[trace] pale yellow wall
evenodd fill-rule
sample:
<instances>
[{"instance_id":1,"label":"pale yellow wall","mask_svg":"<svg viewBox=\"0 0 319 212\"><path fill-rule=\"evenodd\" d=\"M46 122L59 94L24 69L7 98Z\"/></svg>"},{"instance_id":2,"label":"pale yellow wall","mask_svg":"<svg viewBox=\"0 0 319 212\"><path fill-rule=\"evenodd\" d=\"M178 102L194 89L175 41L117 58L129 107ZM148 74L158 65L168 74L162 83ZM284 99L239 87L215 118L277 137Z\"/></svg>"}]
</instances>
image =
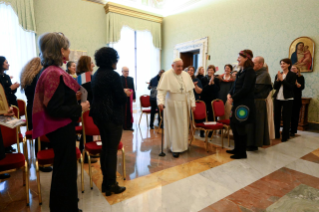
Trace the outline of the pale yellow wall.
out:
<instances>
[{"instance_id":1,"label":"pale yellow wall","mask_svg":"<svg viewBox=\"0 0 319 212\"><path fill-rule=\"evenodd\" d=\"M69 38L71 45L70 49L87 51L89 56L93 57L96 50L106 45L105 42L106 29L105 14L103 5L79 0L35 0L34 3L37 31L37 36L47 32L62 32Z\"/></svg>"},{"instance_id":2,"label":"pale yellow wall","mask_svg":"<svg viewBox=\"0 0 319 212\"><path fill-rule=\"evenodd\" d=\"M312 38L316 42L314 72L303 74L306 81L306 87L303 93L303 97L313 97L309 113L309 121L319 122L319 13L319 0L306 0L302 1L298 0L211 0L191 10L164 18L163 31L164 42L162 54L162 67L168 69L174 57L173 50L176 44L208 36L209 38L209 52L211 59L207 64L213 64L222 69L225 64L236 62L237 57L240 50L247 48L253 51L255 56L259 55L263 56L270 68L272 79L280 68L279 64L279 60L288 56L289 46L294 39L301 36L307 36Z\"/></svg>"}]
</instances>

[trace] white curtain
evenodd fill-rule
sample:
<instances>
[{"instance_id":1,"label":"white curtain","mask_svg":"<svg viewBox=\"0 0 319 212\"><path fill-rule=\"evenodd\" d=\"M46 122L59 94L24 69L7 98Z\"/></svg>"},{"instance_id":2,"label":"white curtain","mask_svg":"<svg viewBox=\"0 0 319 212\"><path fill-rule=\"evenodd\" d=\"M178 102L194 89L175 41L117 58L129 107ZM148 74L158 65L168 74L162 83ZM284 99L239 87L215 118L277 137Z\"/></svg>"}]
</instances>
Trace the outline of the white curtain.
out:
<instances>
[{"instance_id":1,"label":"white curtain","mask_svg":"<svg viewBox=\"0 0 319 212\"><path fill-rule=\"evenodd\" d=\"M10 5L2 4L0 2L0 56L4 56L8 61L10 65L9 70L5 73L12 77L12 83L19 82L20 84L20 74L22 69L27 62L36 56L35 33L31 32L24 31L22 27L20 26L18 18L16 14ZM17 98L26 100L24 93L21 93L20 88L19 88L16 94Z\"/></svg>"},{"instance_id":2,"label":"white curtain","mask_svg":"<svg viewBox=\"0 0 319 212\"><path fill-rule=\"evenodd\" d=\"M121 31L121 38L119 42L111 44L109 45L118 51L120 59L119 60L116 71L121 75L122 67L127 66L130 71L129 76L133 77L136 91L136 103L134 103L134 110L140 110L140 104L139 97L144 94L148 94L151 92L147 89L148 85L147 83L152 78L156 76L160 69L160 50L154 47L152 35L149 31L136 31L136 37L134 30L128 27L123 27ZM135 38L136 40L136 46L135 43Z\"/></svg>"}]
</instances>

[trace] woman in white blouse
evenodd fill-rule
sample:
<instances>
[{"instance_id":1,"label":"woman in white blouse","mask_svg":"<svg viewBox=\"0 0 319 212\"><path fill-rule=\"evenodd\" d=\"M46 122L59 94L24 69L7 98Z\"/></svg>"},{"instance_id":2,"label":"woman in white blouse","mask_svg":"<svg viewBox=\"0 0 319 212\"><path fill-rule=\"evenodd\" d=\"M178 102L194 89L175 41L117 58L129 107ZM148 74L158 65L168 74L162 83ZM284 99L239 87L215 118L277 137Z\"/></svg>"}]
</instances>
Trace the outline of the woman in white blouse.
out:
<instances>
[{"instance_id":1,"label":"woman in white blouse","mask_svg":"<svg viewBox=\"0 0 319 212\"><path fill-rule=\"evenodd\" d=\"M291 120L291 116L293 104L294 96L294 87L296 80L296 75L290 71L292 64L291 60L289 58L285 58L280 61L280 65L283 72L278 71L278 73L275 78L274 85L274 89L276 89L274 96L274 113L275 135L276 139L280 139L280 134L281 116L283 121L282 142L289 140L289 132Z\"/></svg>"}]
</instances>

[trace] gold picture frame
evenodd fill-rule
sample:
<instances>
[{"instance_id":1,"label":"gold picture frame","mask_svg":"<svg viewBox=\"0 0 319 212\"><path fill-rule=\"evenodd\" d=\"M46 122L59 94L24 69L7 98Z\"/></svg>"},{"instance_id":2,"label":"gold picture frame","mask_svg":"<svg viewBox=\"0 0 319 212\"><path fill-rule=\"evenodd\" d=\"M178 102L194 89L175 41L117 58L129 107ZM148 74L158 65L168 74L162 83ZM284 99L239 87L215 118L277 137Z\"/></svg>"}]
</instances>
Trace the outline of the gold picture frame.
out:
<instances>
[{"instance_id":1,"label":"gold picture frame","mask_svg":"<svg viewBox=\"0 0 319 212\"><path fill-rule=\"evenodd\" d=\"M4 89L2 85L0 83L0 115L2 115L6 113L7 113L9 108L8 103Z\"/></svg>"},{"instance_id":2,"label":"gold picture frame","mask_svg":"<svg viewBox=\"0 0 319 212\"><path fill-rule=\"evenodd\" d=\"M306 72L313 72L314 64L315 44L315 43L311 38L307 37L299 37L292 42L289 48L289 57L292 61L292 64L295 65L299 66L301 70L301 72L305 73Z\"/></svg>"}]
</instances>

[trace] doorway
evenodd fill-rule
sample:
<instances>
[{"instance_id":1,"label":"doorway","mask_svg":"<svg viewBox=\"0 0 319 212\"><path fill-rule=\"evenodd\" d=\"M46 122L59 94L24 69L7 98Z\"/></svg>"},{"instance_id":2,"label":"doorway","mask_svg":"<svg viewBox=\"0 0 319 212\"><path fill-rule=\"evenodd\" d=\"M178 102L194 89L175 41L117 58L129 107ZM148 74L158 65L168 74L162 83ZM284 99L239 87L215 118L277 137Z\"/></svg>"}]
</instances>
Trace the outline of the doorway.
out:
<instances>
[{"instance_id":1,"label":"doorway","mask_svg":"<svg viewBox=\"0 0 319 212\"><path fill-rule=\"evenodd\" d=\"M195 68L195 72L197 70L199 62L199 55L200 51L199 50L196 50L192 51L184 52L180 53L180 56L183 61L183 69L187 68L189 66L193 66Z\"/></svg>"}]
</instances>

